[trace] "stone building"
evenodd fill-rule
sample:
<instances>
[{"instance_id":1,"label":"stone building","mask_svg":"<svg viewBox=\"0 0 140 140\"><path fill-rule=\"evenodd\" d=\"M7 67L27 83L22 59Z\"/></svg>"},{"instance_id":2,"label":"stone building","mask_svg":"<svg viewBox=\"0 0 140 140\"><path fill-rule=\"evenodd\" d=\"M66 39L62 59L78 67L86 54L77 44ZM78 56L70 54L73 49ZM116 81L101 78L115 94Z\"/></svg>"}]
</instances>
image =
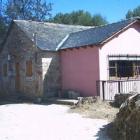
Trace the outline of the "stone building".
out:
<instances>
[{"instance_id":1,"label":"stone building","mask_svg":"<svg viewBox=\"0 0 140 140\"><path fill-rule=\"evenodd\" d=\"M67 36L67 34L85 29L88 27L78 26L62 25L58 24L30 21L18 20L14 20L11 24L9 30L5 39L2 45L3 47L0 56L0 83L1 95L10 96L8 95L25 96L29 98L34 98L42 96L49 97L58 95L61 89L60 65L60 61L59 54L57 51L59 47L63 41Z\"/></svg>"}]
</instances>

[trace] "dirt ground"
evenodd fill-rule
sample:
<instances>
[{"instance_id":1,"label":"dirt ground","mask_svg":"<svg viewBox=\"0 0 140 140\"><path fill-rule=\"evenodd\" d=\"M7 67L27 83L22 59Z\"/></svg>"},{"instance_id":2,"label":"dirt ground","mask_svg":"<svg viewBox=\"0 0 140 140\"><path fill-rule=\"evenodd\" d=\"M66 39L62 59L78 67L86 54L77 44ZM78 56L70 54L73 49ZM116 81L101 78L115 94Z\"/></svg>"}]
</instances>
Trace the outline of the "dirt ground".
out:
<instances>
[{"instance_id":1,"label":"dirt ground","mask_svg":"<svg viewBox=\"0 0 140 140\"><path fill-rule=\"evenodd\" d=\"M10 104L0 105L0 140L109 140L104 128L108 125L108 121L104 119L94 119L82 117L82 115L77 113L69 113L70 109L70 107L69 106L50 104L52 105L45 105L29 104L25 104L21 103L23 104Z\"/></svg>"},{"instance_id":2,"label":"dirt ground","mask_svg":"<svg viewBox=\"0 0 140 140\"><path fill-rule=\"evenodd\" d=\"M119 108L116 108L112 106L109 102L104 102L100 101L92 104L84 104L79 106L75 106L71 107L71 108L70 112L73 113L73 112L78 113L80 113L82 116L91 118L96 119L104 119L110 121L108 122L112 122L119 110Z\"/></svg>"}]
</instances>

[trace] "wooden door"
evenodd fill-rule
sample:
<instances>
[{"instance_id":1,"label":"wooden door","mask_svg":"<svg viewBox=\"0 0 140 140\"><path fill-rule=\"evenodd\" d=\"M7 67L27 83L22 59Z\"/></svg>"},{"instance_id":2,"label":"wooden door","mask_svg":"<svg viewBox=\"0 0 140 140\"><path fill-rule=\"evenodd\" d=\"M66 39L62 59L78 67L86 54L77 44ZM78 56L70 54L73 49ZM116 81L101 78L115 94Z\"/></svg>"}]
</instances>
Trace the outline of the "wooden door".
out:
<instances>
[{"instance_id":1,"label":"wooden door","mask_svg":"<svg viewBox=\"0 0 140 140\"><path fill-rule=\"evenodd\" d=\"M20 65L21 64L17 63L15 65L15 70L16 74L15 79L15 87L18 92L20 89Z\"/></svg>"}]
</instances>

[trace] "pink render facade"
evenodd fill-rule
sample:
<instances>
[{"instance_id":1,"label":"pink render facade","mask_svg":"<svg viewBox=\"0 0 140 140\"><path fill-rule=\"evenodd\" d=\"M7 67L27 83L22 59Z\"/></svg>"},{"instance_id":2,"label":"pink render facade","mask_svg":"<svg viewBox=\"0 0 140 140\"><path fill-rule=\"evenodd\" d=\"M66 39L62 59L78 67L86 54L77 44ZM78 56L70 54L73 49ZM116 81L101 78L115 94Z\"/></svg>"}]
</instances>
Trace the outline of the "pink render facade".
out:
<instances>
[{"instance_id":1,"label":"pink render facade","mask_svg":"<svg viewBox=\"0 0 140 140\"><path fill-rule=\"evenodd\" d=\"M97 95L97 92L96 81L101 80L109 80L109 73L108 68L109 64L108 55L139 55L140 57L140 24L135 23L131 26L120 33L116 35L106 43L101 46L91 46L81 47L78 49L75 48L71 49L67 49L60 51L61 62L62 86L62 90L74 90L79 92L84 96L92 96Z\"/></svg>"},{"instance_id":2,"label":"pink render facade","mask_svg":"<svg viewBox=\"0 0 140 140\"><path fill-rule=\"evenodd\" d=\"M90 46L92 47L88 47L76 49L66 49L65 51L61 51L60 53L61 57L61 65L62 83L62 90L74 90L80 92L82 96L92 96L96 95L97 91L96 90L96 81L99 80L99 48L95 46Z\"/></svg>"},{"instance_id":3,"label":"pink render facade","mask_svg":"<svg viewBox=\"0 0 140 140\"><path fill-rule=\"evenodd\" d=\"M135 55L140 56L140 25L139 23L135 23L137 24L134 24L124 31L117 35L112 39L102 46L100 50L99 49L99 53L100 63L99 61L100 69L100 80L109 80L109 73L108 68L109 66L108 61L109 63L108 56L109 55Z\"/></svg>"}]
</instances>

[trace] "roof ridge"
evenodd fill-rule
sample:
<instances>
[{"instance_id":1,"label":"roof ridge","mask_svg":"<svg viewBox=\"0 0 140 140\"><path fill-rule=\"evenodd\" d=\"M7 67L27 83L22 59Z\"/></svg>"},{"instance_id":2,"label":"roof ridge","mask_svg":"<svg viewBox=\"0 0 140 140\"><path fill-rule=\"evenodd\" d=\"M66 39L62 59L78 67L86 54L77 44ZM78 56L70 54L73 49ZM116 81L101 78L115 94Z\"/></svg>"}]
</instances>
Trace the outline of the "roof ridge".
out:
<instances>
[{"instance_id":1,"label":"roof ridge","mask_svg":"<svg viewBox=\"0 0 140 140\"><path fill-rule=\"evenodd\" d=\"M84 28L88 28L86 29L91 28L95 27L94 26L90 26L76 25L62 24L58 23L48 22L37 21L29 20L12 20L15 22L22 22L20 21L25 22L31 22L39 24L50 25L58 26L63 27L71 27Z\"/></svg>"},{"instance_id":2,"label":"roof ridge","mask_svg":"<svg viewBox=\"0 0 140 140\"><path fill-rule=\"evenodd\" d=\"M132 22L136 20L140 20L140 17L133 17L135 18L124 19L126 20L121 20L117 22L110 23L103 25L95 26L92 28L91 28L84 30L79 31L70 33L70 34L79 33L85 31L87 31L93 29L102 28L106 26L116 24L127 21L131 20Z\"/></svg>"}]
</instances>

